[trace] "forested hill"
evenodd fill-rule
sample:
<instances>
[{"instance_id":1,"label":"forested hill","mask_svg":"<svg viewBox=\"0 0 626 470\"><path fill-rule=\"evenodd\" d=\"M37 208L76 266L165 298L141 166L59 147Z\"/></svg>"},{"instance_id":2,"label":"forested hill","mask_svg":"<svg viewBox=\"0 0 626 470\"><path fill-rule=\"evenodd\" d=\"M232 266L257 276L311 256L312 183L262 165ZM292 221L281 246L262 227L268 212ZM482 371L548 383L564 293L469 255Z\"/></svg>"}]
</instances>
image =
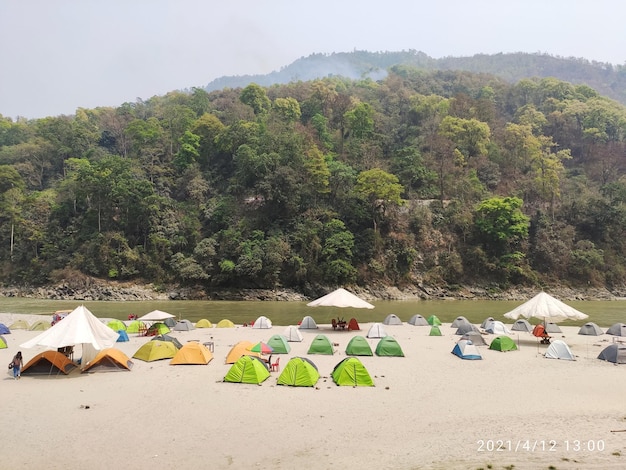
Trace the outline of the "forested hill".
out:
<instances>
[{"instance_id":1,"label":"forested hill","mask_svg":"<svg viewBox=\"0 0 626 470\"><path fill-rule=\"evenodd\" d=\"M425 70L454 70L493 74L513 83L525 78L537 77L542 78L552 77L575 84L585 84L596 90L601 94L626 104L626 64L615 65L578 58L566 58L537 53L479 54L469 57L449 57L434 59L422 52L410 50L399 52L378 52L356 51L347 53L315 54L301 58L277 71L264 75L250 75L221 77L209 83L205 89L211 91L229 87L233 88L244 87L252 83L267 86L301 80L306 81L333 76L341 76L353 79L369 78L376 80L383 78L392 66L407 66Z\"/></svg>"},{"instance_id":2,"label":"forested hill","mask_svg":"<svg viewBox=\"0 0 626 470\"><path fill-rule=\"evenodd\" d=\"M200 287L207 291L229 288L290 288L301 291L320 285L405 286L444 286L451 290L462 284L502 287L517 285L624 286L626 275L626 108L585 85L576 85L553 78L525 79L512 83L488 74L391 66L385 78L352 80L338 77L263 87L256 84L213 91L174 92L112 108L78 109L75 115L16 121L0 116L0 283L7 285L40 284L94 278Z\"/></svg>"}]
</instances>

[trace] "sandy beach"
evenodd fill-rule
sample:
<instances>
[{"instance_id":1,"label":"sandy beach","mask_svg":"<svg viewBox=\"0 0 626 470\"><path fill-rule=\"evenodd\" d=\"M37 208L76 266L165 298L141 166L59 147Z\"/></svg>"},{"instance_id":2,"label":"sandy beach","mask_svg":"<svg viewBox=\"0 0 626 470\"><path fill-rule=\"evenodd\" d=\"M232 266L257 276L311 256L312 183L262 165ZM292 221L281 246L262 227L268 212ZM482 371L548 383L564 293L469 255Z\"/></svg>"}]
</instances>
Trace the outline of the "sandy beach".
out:
<instances>
[{"instance_id":1,"label":"sandy beach","mask_svg":"<svg viewBox=\"0 0 626 470\"><path fill-rule=\"evenodd\" d=\"M365 336L372 323L364 323L359 331L335 331L327 324L316 330L301 330L304 341L291 344L291 353L281 356L281 366L294 356L306 356L316 364L322 377L314 388L276 386L277 372L260 385L223 383L230 366L223 363L232 345L241 340L266 341L274 334L283 334L284 325L262 330L239 326L229 329L212 328L170 333L184 343L191 340L214 341L214 358L207 366L170 366L168 360L153 362L135 361L131 372L100 372L51 376L24 376L17 382L6 366L22 343L41 332L17 330L5 336L9 347L0 351L6 374L1 381L4 455L2 467L33 469L181 468L185 467L227 469L260 468L287 469L369 468L390 469L551 469L626 469L626 431L626 414L626 365L619 366L596 359L600 351L614 340L612 336L593 337L577 335L579 327L565 327L553 338L565 340L577 358L576 362L543 358L546 347L528 333L510 334L521 349L505 353L479 347L483 361L464 361L450 353L459 337L449 323L442 325L443 337L429 336L430 328L408 325L384 326L402 347L405 357L360 357L376 383L374 387L337 387L329 374L344 357L348 339L357 334ZM322 332L335 344L335 355L306 355L312 339ZM132 334L128 342L115 345L130 357L148 338ZM20 317L31 323L42 316L1 314L0 321L8 325ZM25 363L43 349L22 349ZM368 339L373 351L379 339ZM488 342L496 335L485 335Z\"/></svg>"}]
</instances>

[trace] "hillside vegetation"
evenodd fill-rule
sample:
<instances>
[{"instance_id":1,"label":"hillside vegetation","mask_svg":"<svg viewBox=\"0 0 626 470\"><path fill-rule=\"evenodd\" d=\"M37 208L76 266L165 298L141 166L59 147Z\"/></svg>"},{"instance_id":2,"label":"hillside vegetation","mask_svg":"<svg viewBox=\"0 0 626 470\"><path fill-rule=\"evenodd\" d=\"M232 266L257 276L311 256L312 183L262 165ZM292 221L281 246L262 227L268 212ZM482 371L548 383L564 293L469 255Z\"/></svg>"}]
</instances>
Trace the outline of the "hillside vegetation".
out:
<instances>
[{"instance_id":1,"label":"hillside vegetation","mask_svg":"<svg viewBox=\"0 0 626 470\"><path fill-rule=\"evenodd\" d=\"M454 286L460 284L507 286L558 283L574 286L622 286L626 277L626 193L625 166L626 108L585 85L575 85L552 78L524 79L514 84L491 75L454 71L426 71L407 66L392 66L381 81L335 77L264 87L255 84L209 92L198 88L111 108L79 109L75 114L28 121L0 120L0 281L6 285L43 284L86 275L104 279L222 288L267 288L338 284Z\"/></svg>"}]
</instances>

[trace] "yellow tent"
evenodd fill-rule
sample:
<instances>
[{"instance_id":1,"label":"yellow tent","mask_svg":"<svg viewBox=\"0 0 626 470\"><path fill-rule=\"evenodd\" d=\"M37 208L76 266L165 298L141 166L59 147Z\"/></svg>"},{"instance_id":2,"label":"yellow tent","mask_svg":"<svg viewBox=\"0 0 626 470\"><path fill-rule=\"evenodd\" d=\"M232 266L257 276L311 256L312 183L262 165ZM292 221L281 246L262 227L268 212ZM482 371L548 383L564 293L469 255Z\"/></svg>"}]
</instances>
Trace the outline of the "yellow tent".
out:
<instances>
[{"instance_id":1,"label":"yellow tent","mask_svg":"<svg viewBox=\"0 0 626 470\"><path fill-rule=\"evenodd\" d=\"M156 340L151 340L140 347L132 357L148 362L165 359L170 359L174 357L178 351L177 347L172 342Z\"/></svg>"},{"instance_id":2,"label":"yellow tent","mask_svg":"<svg viewBox=\"0 0 626 470\"><path fill-rule=\"evenodd\" d=\"M253 347L254 343L247 341L240 341L232 347L226 358L226 364L233 364L241 357L245 355L251 356L260 357L260 354L255 352L250 351L249 348Z\"/></svg>"},{"instance_id":3,"label":"yellow tent","mask_svg":"<svg viewBox=\"0 0 626 470\"><path fill-rule=\"evenodd\" d=\"M183 346L170 361L170 365L191 364L195 364L206 365L213 359L213 355L207 347L196 341L190 341Z\"/></svg>"},{"instance_id":4,"label":"yellow tent","mask_svg":"<svg viewBox=\"0 0 626 470\"><path fill-rule=\"evenodd\" d=\"M218 328L234 328L235 326L233 322L227 319L222 319L224 320L219 321L217 325L215 326Z\"/></svg>"},{"instance_id":5,"label":"yellow tent","mask_svg":"<svg viewBox=\"0 0 626 470\"><path fill-rule=\"evenodd\" d=\"M89 362L83 370L85 372L91 369L96 370L108 371L123 370L130 370L134 363L128 358L128 356L118 349L112 348L105 348L99 352L93 360Z\"/></svg>"},{"instance_id":6,"label":"yellow tent","mask_svg":"<svg viewBox=\"0 0 626 470\"><path fill-rule=\"evenodd\" d=\"M205 319L200 319L195 325L196 328L212 328L213 326L211 322L209 320Z\"/></svg>"},{"instance_id":7,"label":"yellow tent","mask_svg":"<svg viewBox=\"0 0 626 470\"><path fill-rule=\"evenodd\" d=\"M19 319L21 320L17 320L10 325L8 328L12 330L17 329L21 329L28 330L29 328L29 323L24 320Z\"/></svg>"}]
</instances>

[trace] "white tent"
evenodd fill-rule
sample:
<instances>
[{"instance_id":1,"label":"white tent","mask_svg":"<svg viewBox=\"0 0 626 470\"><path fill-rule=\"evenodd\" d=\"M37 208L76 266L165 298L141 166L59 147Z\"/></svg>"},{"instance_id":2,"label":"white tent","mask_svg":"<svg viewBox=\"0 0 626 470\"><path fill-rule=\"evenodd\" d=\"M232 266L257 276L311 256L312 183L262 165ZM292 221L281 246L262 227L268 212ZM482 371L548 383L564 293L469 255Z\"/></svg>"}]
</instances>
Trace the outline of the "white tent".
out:
<instances>
[{"instance_id":1,"label":"white tent","mask_svg":"<svg viewBox=\"0 0 626 470\"><path fill-rule=\"evenodd\" d=\"M62 320L44 332L21 345L22 348L32 348L38 346L56 349L80 344L82 348L81 364L86 365L96 357L98 351L111 347L116 343L119 334L101 322L85 306L79 306Z\"/></svg>"},{"instance_id":2,"label":"white tent","mask_svg":"<svg viewBox=\"0 0 626 470\"><path fill-rule=\"evenodd\" d=\"M355 295L342 288L336 290L307 304L307 306L314 307L322 306L331 307L338 307L345 308L343 307L361 308L374 309L373 305L361 299Z\"/></svg>"},{"instance_id":3,"label":"white tent","mask_svg":"<svg viewBox=\"0 0 626 470\"><path fill-rule=\"evenodd\" d=\"M514 320L516 320L521 316L526 318L530 318L534 317L542 319L544 321L558 322L568 320L582 320L588 318L587 315L573 308L544 292L541 292L533 298L504 315L504 317Z\"/></svg>"},{"instance_id":4,"label":"white tent","mask_svg":"<svg viewBox=\"0 0 626 470\"><path fill-rule=\"evenodd\" d=\"M318 328L317 324L314 319L310 316L305 316L301 322L299 326L299 329L316 329Z\"/></svg>"},{"instance_id":5,"label":"white tent","mask_svg":"<svg viewBox=\"0 0 626 470\"><path fill-rule=\"evenodd\" d=\"M303 341L303 338L297 327L292 325L293 326L289 326L284 330L283 334L286 338L288 342L299 342Z\"/></svg>"},{"instance_id":6,"label":"white tent","mask_svg":"<svg viewBox=\"0 0 626 470\"><path fill-rule=\"evenodd\" d=\"M268 318L264 316L259 316L256 320L253 325L252 328L259 329L268 329L272 328L272 322Z\"/></svg>"},{"instance_id":7,"label":"white tent","mask_svg":"<svg viewBox=\"0 0 626 470\"><path fill-rule=\"evenodd\" d=\"M544 356L547 358L569 360L575 360L575 357L566 343L560 340L554 340L547 349Z\"/></svg>"},{"instance_id":8,"label":"white tent","mask_svg":"<svg viewBox=\"0 0 626 470\"><path fill-rule=\"evenodd\" d=\"M387 334L382 324L380 323L374 323L369 329L367 334L367 338L383 338L387 336Z\"/></svg>"},{"instance_id":9,"label":"white tent","mask_svg":"<svg viewBox=\"0 0 626 470\"><path fill-rule=\"evenodd\" d=\"M138 318L137 320L142 321L159 321L164 320L168 318L173 318L176 316L159 310L154 310Z\"/></svg>"},{"instance_id":10,"label":"white tent","mask_svg":"<svg viewBox=\"0 0 626 470\"><path fill-rule=\"evenodd\" d=\"M489 333L498 335L507 334L511 334L511 332L502 322L494 320L486 323L484 330Z\"/></svg>"}]
</instances>

